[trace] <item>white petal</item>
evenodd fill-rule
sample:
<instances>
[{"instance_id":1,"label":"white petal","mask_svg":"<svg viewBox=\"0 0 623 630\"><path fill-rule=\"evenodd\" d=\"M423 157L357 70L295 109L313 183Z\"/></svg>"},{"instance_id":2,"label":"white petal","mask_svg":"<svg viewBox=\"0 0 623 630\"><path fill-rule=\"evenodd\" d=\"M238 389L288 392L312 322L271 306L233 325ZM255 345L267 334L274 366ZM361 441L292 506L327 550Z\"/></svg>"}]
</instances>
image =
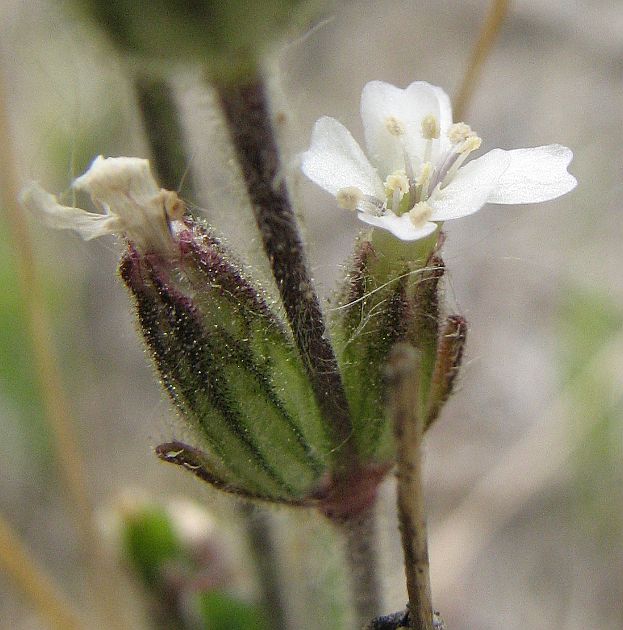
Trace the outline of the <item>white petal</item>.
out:
<instances>
[{"instance_id":1,"label":"white petal","mask_svg":"<svg viewBox=\"0 0 623 630\"><path fill-rule=\"evenodd\" d=\"M335 196L340 189L353 186L359 188L364 194L374 196L383 200L385 196L383 185L376 171L348 130L336 119L329 117L322 117L315 123L312 135L310 148L301 156L303 172L314 182Z\"/></svg>"},{"instance_id":2,"label":"white petal","mask_svg":"<svg viewBox=\"0 0 623 630\"><path fill-rule=\"evenodd\" d=\"M440 137L433 152L433 160L436 160L440 154L445 153L450 149L451 145L447 133L453 122L452 108L450 99L446 92L440 87L423 82L419 82L430 87L437 96L439 107L439 115ZM418 82L411 84L415 86ZM411 87L410 85L407 89L408 91Z\"/></svg>"},{"instance_id":3,"label":"white petal","mask_svg":"<svg viewBox=\"0 0 623 630\"><path fill-rule=\"evenodd\" d=\"M423 155L425 144L421 128L422 120L428 115L432 115L447 128L451 115L449 100L441 88L422 82L414 82L404 90L382 81L372 81L364 86L361 99L361 114L365 132L366 142L370 157L381 173L385 175L404 167L404 153L405 149L414 162L413 166L416 170ZM401 121L405 128L405 135L397 137L389 132L386 123L387 119L392 117Z\"/></svg>"},{"instance_id":4,"label":"white petal","mask_svg":"<svg viewBox=\"0 0 623 630\"><path fill-rule=\"evenodd\" d=\"M437 228L437 224L430 222L425 223L422 227L416 227L413 223L408 213L398 216L391 212L381 216L376 216L362 212L360 212L357 217L365 223L387 230L400 239L406 241L418 240L426 237L433 233Z\"/></svg>"},{"instance_id":5,"label":"white petal","mask_svg":"<svg viewBox=\"0 0 623 630\"><path fill-rule=\"evenodd\" d=\"M532 203L546 201L560 196L572 190L577 184L577 179L567 172L567 168L572 159L573 155L571 150L561 145L544 146L506 151L510 159L509 167L500 178L497 185L490 195L488 201L492 203L509 204Z\"/></svg>"},{"instance_id":6,"label":"white petal","mask_svg":"<svg viewBox=\"0 0 623 630\"><path fill-rule=\"evenodd\" d=\"M113 157L105 158L100 155L92 163L88 170L73 182L73 187L88 192L91 196L112 207L109 196L120 191L131 191L135 200L142 197L151 198L159 193L160 188L151 174L149 160L133 157Z\"/></svg>"},{"instance_id":7,"label":"white petal","mask_svg":"<svg viewBox=\"0 0 623 630\"><path fill-rule=\"evenodd\" d=\"M437 96L439 107L439 113L440 135L442 137L447 137L446 134L448 130L453 123L453 118L451 102L449 97L445 91L440 87L421 82L430 86ZM408 91L411 87L410 85L407 89Z\"/></svg>"},{"instance_id":8,"label":"white petal","mask_svg":"<svg viewBox=\"0 0 623 630\"><path fill-rule=\"evenodd\" d=\"M118 218L121 231L141 249L147 251L168 251L171 246L171 233L165 206L166 192L160 189L151 172L148 160L134 157L123 157L105 158L99 155L85 173L74 181L73 187L88 192L96 205Z\"/></svg>"},{"instance_id":9,"label":"white petal","mask_svg":"<svg viewBox=\"0 0 623 630\"><path fill-rule=\"evenodd\" d=\"M79 208L63 206L58 203L56 197L48 193L36 183L32 182L20 192L19 201L22 206L37 216L44 224L57 229L71 229L77 232L86 240L114 233L120 230L119 219L113 215L104 215L87 212Z\"/></svg>"},{"instance_id":10,"label":"white petal","mask_svg":"<svg viewBox=\"0 0 623 630\"><path fill-rule=\"evenodd\" d=\"M488 200L510 162L510 158L507 152L500 149L495 149L461 167L448 186L437 193L428 201L433 209L432 221L444 221L469 215L479 210Z\"/></svg>"}]
</instances>

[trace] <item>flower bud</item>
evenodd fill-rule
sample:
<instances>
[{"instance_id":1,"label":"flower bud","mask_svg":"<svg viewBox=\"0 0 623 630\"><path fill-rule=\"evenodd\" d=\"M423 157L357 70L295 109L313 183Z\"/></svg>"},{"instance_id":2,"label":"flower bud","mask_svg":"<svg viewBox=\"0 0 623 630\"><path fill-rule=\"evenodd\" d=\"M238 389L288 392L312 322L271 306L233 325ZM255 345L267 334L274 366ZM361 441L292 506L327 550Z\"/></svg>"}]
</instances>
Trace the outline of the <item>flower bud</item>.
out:
<instances>
[{"instance_id":1,"label":"flower bud","mask_svg":"<svg viewBox=\"0 0 623 630\"><path fill-rule=\"evenodd\" d=\"M73 182L73 187L88 192L98 213L64 205L34 182L21 191L21 203L51 227L74 230L87 240L112 233L124 237L127 247L120 264L120 275L134 296L139 324L161 379L183 419L192 426L200 442L198 447L181 446L177 455L165 447L157 452L161 458L191 470L206 482L244 497L297 504L313 498L326 479L332 445L328 437L332 429L324 423L301 360L282 321L271 311L262 293L245 276L226 249L206 228L185 215L185 206L176 193L158 187L147 160L127 157L105 158L99 156L82 176Z\"/></svg>"},{"instance_id":2,"label":"flower bud","mask_svg":"<svg viewBox=\"0 0 623 630\"><path fill-rule=\"evenodd\" d=\"M254 628L266 630L268 626L264 608L243 596L244 589L240 577L240 570L228 553L225 539L212 515L188 500L170 500L163 506L134 496L124 497L116 513L123 559L139 580L146 594L151 616L157 621L157 627L202 627Z\"/></svg>"},{"instance_id":3,"label":"flower bud","mask_svg":"<svg viewBox=\"0 0 623 630\"><path fill-rule=\"evenodd\" d=\"M120 262L120 275L134 296L141 329L163 383L183 418L189 421L203 441L205 452L191 447L176 456L166 444L157 451L162 459L181 465L217 487L245 496L281 502L297 502L314 488L325 469L328 447L319 412L299 359L281 323L269 309L263 297L232 262L222 245L198 224L187 219L176 236L180 258L173 259L155 254L145 255L131 247Z\"/></svg>"},{"instance_id":4,"label":"flower bud","mask_svg":"<svg viewBox=\"0 0 623 630\"><path fill-rule=\"evenodd\" d=\"M383 369L392 346L404 338L407 328L408 305L406 296L407 274L401 274L387 282L380 284L374 272L380 262L372 242L361 240L357 245L332 323L332 330L352 414L355 442L362 458L383 462L391 459L393 451L392 433L385 416Z\"/></svg>"}]
</instances>

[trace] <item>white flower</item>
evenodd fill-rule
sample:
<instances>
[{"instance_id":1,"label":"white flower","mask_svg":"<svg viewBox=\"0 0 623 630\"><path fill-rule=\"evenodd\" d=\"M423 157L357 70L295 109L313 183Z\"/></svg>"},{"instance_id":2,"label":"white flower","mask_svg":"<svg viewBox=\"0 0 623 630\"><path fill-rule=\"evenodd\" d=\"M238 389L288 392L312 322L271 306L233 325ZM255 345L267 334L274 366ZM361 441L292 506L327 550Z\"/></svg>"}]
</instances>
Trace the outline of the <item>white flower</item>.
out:
<instances>
[{"instance_id":1,"label":"white flower","mask_svg":"<svg viewBox=\"0 0 623 630\"><path fill-rule=\"evenodd\" d=\"M148 160L130 157L105 158L99 155L83 175L74 180L72 187L77 190L83 190L89 194L95 206L101 210L102 214L88 212L79 208L60 205L55 197L33 182L23 189L20 195L20 204L37 215L50 227L75 230L86 240L113 233L124 235L143 251L168 251L171 247L171 221L180 219L184 211L184 205L175 192L160 189L151 173Z\"/></svg>"},{"instance_id":2,"label":"white flower","mask_svg":"<svg viewBox=\"0 0 623 630\"><path fill-rule=\"evenodd\" d=\"M449 98L442 89L424 82L414 82L404 90L380 81L372 81L364 87L361 99L361 112L369 160L347 129L334 118L322 117L315 123L310 147L302 156L302 170L309 178L334 196L340 207L358 211L358 217L365 223L388 230L400 239L408 241L424 238L436 230L439 223L474 213L486 203L511 204L539 202L555 198L573 189L578 182L566 171L573 153L562 145L553 145L508 151L495 149L465 164L469 155L480 147L481 140L464 122L453 124Z\"/></svg>"}]
</instances>

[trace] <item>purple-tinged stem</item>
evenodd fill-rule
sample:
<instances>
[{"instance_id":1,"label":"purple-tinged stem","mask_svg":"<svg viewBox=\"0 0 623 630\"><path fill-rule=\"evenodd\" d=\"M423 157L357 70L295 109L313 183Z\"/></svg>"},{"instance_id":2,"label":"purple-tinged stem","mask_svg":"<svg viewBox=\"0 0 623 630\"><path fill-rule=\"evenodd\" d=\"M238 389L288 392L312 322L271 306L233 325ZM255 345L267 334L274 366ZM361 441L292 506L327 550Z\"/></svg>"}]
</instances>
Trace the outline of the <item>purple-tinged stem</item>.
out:
<instances>
[{"instance_id":1,"label":"purple-tinged stem","mask_svg":"<svg viewBox=\"0 0 623 630\"><path fill-rule=\"evenodd\" d=\"M351 436L352 428L349 408L335 354L327 337L323 315L306 263L303 245L284 179L267 99L265 83L259 76L244 84L224 84L216 86L254 211L255 217L292 332L319 405L327 422L332 427L335 446L335 469L340 478L358 467L358 459Z\"/></svg>"},{"instance_id":2,"label":"purple-tinged stem","mask_svg":"<svg viewBox=\"0 0 623 630\"><path fill-rule=\"evenodd\" d=\"M390 413L395 432L397 455L397 495L398 513L404 556L409 608L410 627L416 630L433 630L433 620L424 500L423 491L421 445L425 423L418 410L418 363L416 351L407 344L394 347L387 369L387 376Z\"/></svg>"}]
</instances>

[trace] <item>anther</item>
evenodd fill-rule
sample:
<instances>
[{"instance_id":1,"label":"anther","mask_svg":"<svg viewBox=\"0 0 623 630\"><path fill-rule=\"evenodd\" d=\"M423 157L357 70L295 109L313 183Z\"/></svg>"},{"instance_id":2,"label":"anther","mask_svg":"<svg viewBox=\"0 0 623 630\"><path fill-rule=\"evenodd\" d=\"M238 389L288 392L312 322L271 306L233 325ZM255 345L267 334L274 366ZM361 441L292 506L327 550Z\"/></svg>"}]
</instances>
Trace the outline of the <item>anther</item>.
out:
<instances>
[{"instance_id":1,"label":"anther","mask_svg":"<svg viewBox=\"0 0 623 630\"><path fill-rule=\"evenodd\" d=\"M409 212L409 217L411 221L416 228L422 228L428 222L432 215L433 211L431 207L428 203L424 202L418 202Z\"/></svg>"},{"instance_id":2,"label":"anther","mask_svg":"<svg viewBox=\"0 0 623 630\"><path fill-rule=\"evenodd\" d=\"M388 175L384 183L385 191L388 196L394 193L395 190L399 190L401 195L401 196L409 190L409 180L404 170L398 170L391 174Z\"/></svg>"},{"instance_id":3,"label":"anther","mask_svg":"<svg viewBox=\"0 0 623 630\"><path fill-rule=\"evenodd\" d=\"M463 122L459 122L452 125L449 129L447 133L449 139L452 144L459 144L463 142L469 138L477 135L472 131L470 126Z\"/></svg>"},{"instance_id":4,"label":"anther","mask_svg":"<svg viewBox=\"0 0 623 630\"><path fill-rule=\"evenodd\" d=\"M336 197L339 208L355 211L365 196L359 188L350 186L343 188L337 191Z\"/></svg>"},{"instance_id":5,"label":"anther","mask_svg":"<svg viewBox=\"0 0 623 630\"><path fill-rule=\"evenodd\" d=\"M430 114L422 119L421 127L422 131L422 136L427 140L439 139L440 131L439 123L436 117Z\"/></svg>"},{"instance_id":6,"label":"anther","mask_svg":"<svg viewBox=\"0 0 623 630\"><path fill-rule=\"evenodd\" d=\"M481 138L475 135L471 135L464 142L460 149L460 153L470 153L480 148L482 142Z\"/></svg>"},{"instance_id":7,"label":"anther","mask_svg":"<svg viewBox=\"0 0 623 630\"><path fill-rule=\"evenodd\" d=\"M404 135L406 131L404 123L397 118L393 116L388 116L385 120L385 124L386 128L391 135L398 137Z\"/></svg>"},{"instance_id":8,"label":"anther","mask_svg":"<svg viewBox=\"0 0 623 630\"><path fill-rule=\"evenodd\" d=\"M186 208L184 202L179 197L176 192L163 189L161 189L159 194L162 200L163 206L169 221L181 220L184 215Z\"/></svg>"}]
</instances>

